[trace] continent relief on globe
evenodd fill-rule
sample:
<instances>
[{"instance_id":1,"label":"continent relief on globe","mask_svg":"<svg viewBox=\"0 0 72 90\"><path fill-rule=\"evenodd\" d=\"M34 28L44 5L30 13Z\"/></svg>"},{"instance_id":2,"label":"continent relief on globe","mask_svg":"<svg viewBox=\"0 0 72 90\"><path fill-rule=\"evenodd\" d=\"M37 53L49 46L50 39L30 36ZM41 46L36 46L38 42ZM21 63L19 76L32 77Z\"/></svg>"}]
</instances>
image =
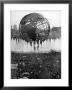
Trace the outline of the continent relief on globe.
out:
<instances>
[{"instance_id":1,"label":"continent relief on globe","mask_svg":"<svg viewBox=\"0 0 72 90\"><path fill-rule=\"evenodd\" d=\"M26 41L26 42L30 42L30 44L33 40L35 44L35 42L39 43L40 40L40 44L41 43L46 40L48 39L51 40L49 39L54 39L61 38L61 27L53 27L51 30L50 25L47 19L42 16L41 14L37 13L31 13L27 15L22 18L19 25L19 30L17 30L11 29L11 40L12 38L15 39L22 39Z\"/></svg>"},{"instance_id":2,"label":"continent relief on globe","mask_svg":"<svg viewBox=\"0 0 72 90\"><path fill-rule=\"evenodd\" d=\"M49 38L48 37L50 30L50 26L48 20L41 15L42 14L36 13L33 13L29 14L22 18L22 19L19 26L20 36L20 38L28 42L34 41L35 42L39 42L40 40L41 44L43 40L44 41Z\"/></svg>"}]
</instances>

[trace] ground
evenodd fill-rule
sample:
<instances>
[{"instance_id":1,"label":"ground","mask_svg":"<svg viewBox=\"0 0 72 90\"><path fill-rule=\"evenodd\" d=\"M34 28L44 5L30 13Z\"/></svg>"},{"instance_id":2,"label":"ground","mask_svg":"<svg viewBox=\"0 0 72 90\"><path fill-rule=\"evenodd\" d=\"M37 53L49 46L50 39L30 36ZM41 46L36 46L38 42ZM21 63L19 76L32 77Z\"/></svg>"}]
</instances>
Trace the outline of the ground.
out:
<instances>
[{"instance_id":1,"label":"ground","mask_svg":"<svg viewBox=\"0 0 72 90\"><path fill-rule=\"evenodd\" d=\"M11 78L14 79L18 79L22 78L29 79L61 79L61 52L58 52L52 51L48 53L21 53L11 52Z\"/></svg>"}]
</instances>

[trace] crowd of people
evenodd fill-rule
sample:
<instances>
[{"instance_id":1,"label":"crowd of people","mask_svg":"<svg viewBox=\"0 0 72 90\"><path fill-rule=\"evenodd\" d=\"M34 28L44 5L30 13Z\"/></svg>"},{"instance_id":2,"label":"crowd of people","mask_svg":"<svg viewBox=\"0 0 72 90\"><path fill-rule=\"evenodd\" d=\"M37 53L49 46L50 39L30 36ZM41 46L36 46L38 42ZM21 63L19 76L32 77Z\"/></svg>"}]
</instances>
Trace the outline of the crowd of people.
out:
<instances>
[{"instance_id":1,"label":"crowd of people","mask_svg":"<svg viewBox=\"0 0 72 90\"><path fill-rule=\"evenodd\" d=\"M14 79L22 79L20 78L27 79L61 79L61 53L59 52L55 52L53 51L49 53L30 53L32 54L28 53L30 54L26 53L28 54L20 53L11 53L11 64L17 64L17 66L15 70L12 69L11 72L11 78Z\"/></svg>"}]
</instances>

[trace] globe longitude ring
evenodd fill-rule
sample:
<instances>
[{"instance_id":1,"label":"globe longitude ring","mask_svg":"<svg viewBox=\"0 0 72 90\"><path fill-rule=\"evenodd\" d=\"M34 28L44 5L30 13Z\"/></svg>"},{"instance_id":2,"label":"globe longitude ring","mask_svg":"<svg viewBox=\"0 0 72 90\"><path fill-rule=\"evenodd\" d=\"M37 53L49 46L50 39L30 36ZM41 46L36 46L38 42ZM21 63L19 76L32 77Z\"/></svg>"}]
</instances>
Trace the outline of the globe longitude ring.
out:
<instances>
[{"instance_id":1,"label":"globe longitude ring","mask_svg":"<svg viewBox=\"0 0 72 90\"><path fill-rule=\"evenodd\" d=\"M27 42L32 42L32 40L35 44L35 42L39 43L40 40L40 44L41 43L46 40L48 39L48 37L50 30L50 26L48 20L41 15L42 14L36 13L31 13L23 17L21 21L20 22L19 26L20 38L26 41Z\"/></svg>"}]
</instances>

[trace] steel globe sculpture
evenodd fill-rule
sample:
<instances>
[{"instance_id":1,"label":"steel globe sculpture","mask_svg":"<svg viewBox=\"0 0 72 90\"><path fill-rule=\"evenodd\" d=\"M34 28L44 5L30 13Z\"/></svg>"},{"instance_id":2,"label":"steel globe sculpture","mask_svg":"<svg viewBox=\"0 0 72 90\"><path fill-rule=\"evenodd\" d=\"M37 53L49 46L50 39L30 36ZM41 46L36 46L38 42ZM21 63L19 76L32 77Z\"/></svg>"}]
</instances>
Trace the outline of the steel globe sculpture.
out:
<instances>
[{"instance_id":1,"label":"steel globe sculpture","mask_svg":"<svg viewBox=\"0 0 72 90\"><path fill-rule=\"evenodd\" d=\"M35 44L35 42L39 43L40 40L40 44L41 43L47 39L48 39L48 37L50 30L50 26L48 20L41 15L42 14L36 13L31 13L23 17L21 21L20 22L19 26L20 34L20 38L26 41L27 42L31 42L29 43L34 42Z\"/></svg>"}]
</instances>

